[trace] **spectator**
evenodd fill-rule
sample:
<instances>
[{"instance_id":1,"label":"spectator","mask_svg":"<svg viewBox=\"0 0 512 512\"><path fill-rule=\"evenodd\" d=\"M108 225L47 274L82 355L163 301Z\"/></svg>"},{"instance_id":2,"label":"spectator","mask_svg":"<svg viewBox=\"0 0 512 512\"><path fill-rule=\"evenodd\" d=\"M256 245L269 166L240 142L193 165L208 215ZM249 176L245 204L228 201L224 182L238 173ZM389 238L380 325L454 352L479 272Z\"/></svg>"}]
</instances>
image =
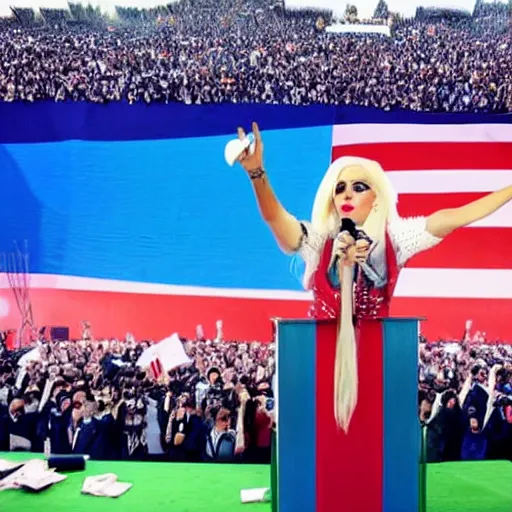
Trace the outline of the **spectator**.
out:
<instances>
[{"instance_id":1,"label":"spectator","mask_svg":"<svg viewBox=\"0 0 512 512\"><path fill-rule=\"evenodd\" d=\"M194 462L199 460L268 463L270 459L270 435L276 421L272 385L275 375L275 344L258 342L212 341L204 339L181 340L192 364L174 369L156 379L135 365L143 347L150 347L151 341L138 342L130 340L82 340L44 343L40 359L20 368L18 361L27 349L14 352L4 351L0 359L0 450L18 449L42 451L44 446L53 453L88 453L92 459L161 460ZM419 358L419 417L427 431L428 461L450 461L479 458L512 460L512 345L474 342L467 335L462 342L429 342L420 339Z\"/></svg>"},{"instance_id":2,"label":"spectator","mask_svg":"<svg viewBox=\"0 0 512 512\"><path fill-rule=\"evenodd\" d=\"M506 17L497 4L493 7L499 15L491 25L487 10L474 18L441 18L437 22L423 17L413 20L395 20L391 37L367 34L345 35L327 33L316 23L320 13L328 23L331 14L307 11L287 11L270 0L223 0L181 1L172 5L170 15L157 17L148 12L134 23L135 11L120 10L120 20L88 19L73 8L74 24L67 24L68 15L62 14L55 22L36 27L37 18L26 13L22 26L14 21L0 26L0 98L7 102L19 101L32 102L47 99L63 101L170 103L200 104L213 103L262 103L295 105L330 104L371 106L387 110L398 108L434 112L509 112L512 106L511 36L505 24ZM84 341L90 336L90 327L84 321Z\"/></svg>"}]
</instances>

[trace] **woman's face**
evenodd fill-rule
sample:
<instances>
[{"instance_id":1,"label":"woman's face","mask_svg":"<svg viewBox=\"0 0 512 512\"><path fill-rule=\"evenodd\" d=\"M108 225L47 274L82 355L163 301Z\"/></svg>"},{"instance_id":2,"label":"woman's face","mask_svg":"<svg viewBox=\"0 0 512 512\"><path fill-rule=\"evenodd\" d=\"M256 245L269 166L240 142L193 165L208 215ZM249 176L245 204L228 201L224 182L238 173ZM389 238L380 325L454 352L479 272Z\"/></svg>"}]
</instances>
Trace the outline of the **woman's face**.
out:
<instances>
[{"instance_id":1,"label":"woman's face","mask_svg":"<svg viewBox=\"0 0 512 512\"><path fill-rule=\"evenodd\" d=\"M363 225L371 211L376 199L376 193L370 186L367 179L365 170L359 166L350 166L343 169L339 176L333 192L334 198L334 206L340 218L350 218L358 226Z\"/></svg>"}]
</instances>

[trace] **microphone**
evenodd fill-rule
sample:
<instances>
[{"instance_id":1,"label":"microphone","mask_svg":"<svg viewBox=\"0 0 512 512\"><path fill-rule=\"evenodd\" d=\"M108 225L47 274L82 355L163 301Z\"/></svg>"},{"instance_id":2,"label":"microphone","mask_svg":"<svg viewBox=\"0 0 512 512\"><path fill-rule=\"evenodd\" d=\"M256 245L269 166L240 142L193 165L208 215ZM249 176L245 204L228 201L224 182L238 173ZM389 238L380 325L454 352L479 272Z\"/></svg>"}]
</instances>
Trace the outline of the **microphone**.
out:
<instances>
[{"instance_id":1,"label":"microphone","mask_svg":"<svg viewBox=\"0 0 512 512\"><path fill-rule=\"evenodd\" d=\"M349 218L344 217L341 221L340 233L347 232L356 240L357 233L356 226L353 220ZM329 264L329 268L334 265L337 266L338 264L338 256L333 253L331 257L331 260Z\"/></svg>"},{"instance_id":2,"label":"microphone","mask_svg":"<svg viewBox=\"0 0 512 512\"><path fill-rule=\"evenodd\" d=\"M353 220L345 217L346 218L342 218L340 230L340 233L345 231L349 233L355 241L362 239L368 241L371 245L373 242L369 236L361 230L358 230Z\"/></svg>"},{"instance_id":3,"label":"microphone","mask_svg":"<svg viewBox=\"0 0 512 512\"><path fill-rule=\"evenodd\" d=\"M345 217L346 218L342 218L340 232L348 232L352 238L356 241L361 240L366 240L370 245L373 243L370 237L364 233L364 231L357 229L355 224L353 220ZM365 271L368 276L372 276L375 281L379 280L376 274L367 262L357 264ZM333 257L333 261L331 263L337 264L337 257Z\"/></svg>"},{"instance_id":4,"label":"microphone","mask_svg":"<svg viewBox=\"0 0 512 512\"><path fill-rule=\"evenodd\" d=\"M353 220L349 218L344 217L341 222L340 233L346 231L356 240L357 238L357 233L356 226Z\"/></svg>"},{"instance_id":5,"label":"microphone","mask_svg":"<svg viewBox=\"0 0 512 512\"><path fill-rule=\"evenodd\" d=\"M353 237L355 241L361 240L366 240L370 245L373 243L372 239L361 230L358 230L353 220L348 218L342 218L340 232L348 232ZM363 270L366 275L376 286L381 287L385 282L385 278L380 276L369 263L368 261L356 264L356 273L359 266ZM337 257L335 257L333 263L337 264Z\"/></svg>"}]
</instances>

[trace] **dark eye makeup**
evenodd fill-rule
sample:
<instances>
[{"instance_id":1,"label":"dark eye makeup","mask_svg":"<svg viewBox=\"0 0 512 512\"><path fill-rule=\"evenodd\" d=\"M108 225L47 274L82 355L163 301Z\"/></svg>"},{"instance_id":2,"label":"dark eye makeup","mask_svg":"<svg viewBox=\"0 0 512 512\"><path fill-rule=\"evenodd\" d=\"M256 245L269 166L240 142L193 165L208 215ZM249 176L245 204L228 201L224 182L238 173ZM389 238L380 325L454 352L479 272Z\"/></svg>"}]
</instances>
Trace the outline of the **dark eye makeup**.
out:
<instances>
[{"instance_id":1,"label":"dark eye makeup","mask_svg":"<svg viewBox=\"0 0 512 512\"><path fill-rule=\"evenodd\" d=\"M369 185L368 185L364 182L360 181L356 181L358 182L353 183L352 187L355 193L360 193L364 192L370 189Z\"/></svg>"},{"instance_id":2,"label":"dark eye makeup","mask_svg":"<svg viewBox=\"0 0 512 512\"><path fill-rule=\"evenodd\" d=\"M364 182L362 181L357 181L353 183L352 184L352 190L356 193L362 193L366 191L370 190L370 186ZM341 194L345 191L346 187L347 186L345 182L341 181L336 184L335 191L335 195Z\"/></svg>"},{"instance_id":3,"label":"dark eye makeup","mask_svg":"<svg viewBox=\"0 0 512 512\"><path fill-rule=\"evenodd\" d=\"M337 195L343 193L346 187L346 184L343 182L339 182L336 184L335 191L335 195Z\"/></svg>"}]
</instances>

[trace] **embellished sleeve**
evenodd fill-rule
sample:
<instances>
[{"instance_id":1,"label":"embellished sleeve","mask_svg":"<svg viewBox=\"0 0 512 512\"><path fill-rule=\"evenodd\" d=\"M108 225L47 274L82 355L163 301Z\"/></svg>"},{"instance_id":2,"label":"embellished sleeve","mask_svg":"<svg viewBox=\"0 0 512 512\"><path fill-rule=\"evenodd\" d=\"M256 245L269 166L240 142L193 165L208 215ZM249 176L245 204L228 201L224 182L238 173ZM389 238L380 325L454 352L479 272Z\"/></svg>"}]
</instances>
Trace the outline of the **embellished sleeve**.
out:
<instances>
[{"instance_id":1,"label":"embellished sleeve","mask_svg":"<svg viewBox=\"0 0 512 512\"><path fill-rule=\"evenodd\" d=\"M421 216L419 217L399 218L391 222L389 226L389 231L397 256L397 263L399 267L403 267L412 257L439 244L443 240L428 232L427 227L427 217Z\"/></svg>"},{"instance_id":2,"label":"embellished sleeve","mask_svg":"<svg viewBox=\"0 0 512 512\"><path fill-rule=\"evenodd\" d=\"M305 289L310 289L312 276L318 265L325 240L325 236L320 233L308 222L301 222L302 235L299 243L295 251L291 267L292 274L298 278Z\"/></svg>"},{"instance_id":3,"label":"embellished sleeve","mask_svg":"<svg viewBox=\"0 0 512 512\"><path fill-rule=\"evenodd\" d=\"M316 262L318 259L326 238L316 230L314 228L310 222L300 222L302 232L302 236L296 251L306 264Z\"/></svg>"}]
</instances>

